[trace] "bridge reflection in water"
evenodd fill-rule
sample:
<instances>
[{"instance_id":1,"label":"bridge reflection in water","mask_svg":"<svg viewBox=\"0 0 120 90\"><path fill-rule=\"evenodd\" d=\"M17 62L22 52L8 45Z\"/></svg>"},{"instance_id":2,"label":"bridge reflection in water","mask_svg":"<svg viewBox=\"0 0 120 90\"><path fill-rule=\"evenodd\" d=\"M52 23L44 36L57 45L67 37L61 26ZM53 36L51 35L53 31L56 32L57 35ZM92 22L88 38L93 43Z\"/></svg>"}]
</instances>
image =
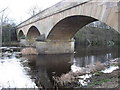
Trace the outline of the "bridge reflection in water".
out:
<instances>
[{"instance_id":1,"label":"bridge reflection in water","mask_svg":"<svg viewBox=\"0 0 120 90\"><path fill-rule=\"evenodd\" d=\"M108 62L110 61L108 60L114 59L120 57L118 50L118 47L112 48L83 48L83 46L81 50L81 48L77 49L78 50L76 54L55 54L49 55L51 54L47 55L48 54L41 55L37 55L25 56L25 58L26 58L30 61L30 65L29 63L31 69L30 73L33 79L35 79L35 82L39 88L41 86L45 88L49 88L53 87L53 81L52 76L55 75L59 76L70 71L71 70L75 69L71 67L74 67L72 66L77 67L85 67L86 65L93 64L98 61L103 62L101 63Z\"/></svg>"},{"instance_id":2,"label":"bridge reflection in water","mask_svg":"<svg viewBox=\"0 0 120 90\"><path fill-rule=\"evenodd\" d=\"M37 79L36 80L36 84L38 84L38 86L41 85L46 88L51 88L53 87L53 83L51 82L53 82L52 77L53 75L57 75L59 76L64 73L66 73L70 70L71 62L74 58L74 55L72 54L59 54L53 55L54 54L50 55L36 55L38 56L33 55L24 57L29 59L27 60L30 60L30 64L32 71L33 78Z\"/></svg>"}]
</instances>

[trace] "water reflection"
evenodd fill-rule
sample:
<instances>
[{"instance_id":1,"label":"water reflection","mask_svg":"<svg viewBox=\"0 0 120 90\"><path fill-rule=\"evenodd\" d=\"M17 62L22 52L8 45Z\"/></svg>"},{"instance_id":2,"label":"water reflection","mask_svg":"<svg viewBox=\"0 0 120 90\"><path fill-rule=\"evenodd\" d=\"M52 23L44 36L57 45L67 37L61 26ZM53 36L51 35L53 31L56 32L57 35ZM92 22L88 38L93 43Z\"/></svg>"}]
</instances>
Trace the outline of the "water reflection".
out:
<instances>
[{"instance_id":1,"label":"water reflection","mask_svg":"<svg viewBox=\"0 0 120 90\"><path fill-rule=\"evenodd\" d=\"M77 47L76 52L78 53L74 54L63 54L45 55L32 55L24 56L21 58L16 58L16 53L18 53L18 52L13 52L12 48L8 49L4 47L1 49L6 52L2 53L0 53L0 88L6 87L6 88L10 87L14 88L23 87L27 88L28 87L51 88L55 87L54 86L54 83L52 78L54 75L59 76L60 76L63 74L67 73L72 70L73 71L75 71L75 69L81 69L79 68L84 67L87 65L94 64L99 61L99 62L103 63L107 62L108 64L111 59L119 58L120 57L119 52L120 51L119 47L106 48L102 47L90 47L92 48ZM15 48L17 50L15 51L19 51L19 50ZM82 82L83 84L83 81L79 81Z\"/></svg>"},{"instance_id":2,"label":"water reflection","mask_svg":"<svg viewBox=\"0 0 120 90\"><path fill-rule=\"evenodd\" d=\"M85 67L87 65L91 64L95 64L97 62L102 62L100 63L109 62L109 60L120 57L119 52L120 51L119 47L110 47L112 48L108 47L94 47L88 48L81 47L77 48L77 52L76 50L77 53L75 54L74 65L80 67Z\"/></svg>"},{"instance_id":3,"label":"water reflection","mask_svg":"<svg viewBox=\"0 0 120 90\"><path fill-rule=\"evenodd\" d=\"M30 74L31 74L33 79L35 79L35 82L39 88L40 86L40 85L44 88L52 88L54 83L53 82L52 76L55 75L59 76L70 71L71 70L77 69L75 68L71 68L74 67L78 67L76 68L85 67L87 65L94 64L99 61L100 62L102 63L109 62L109 60L116 58L120 57L119 56L118 52L118 48L97 48L93 47L95 48L78 48L76 52L78 52L74 55L75 54L64 54L48 55L33 55L25 56L25 58L26 58L30 61L29 63L31 70Z\"/></svg>"},{"instance_id":4,"label":"water reflection","mask_svg":"<svg viewBox=\"0 0 120 90\"><path fill-rule=\"evenodd\" d=\"M25 58L28 58L30 62L30 66L32 69L32 73L31 71L33 78L35 78L36 81L35 81L37 84L39 88L39 84L40 85L44 88L51 88L53 87L53 83L52 76L55 75L59 76L63 74L63 73L67 73L70 69L71 65L71 61L73 60L74 56L73 54L62 54L58 55L59 54L55 55L39 55L25 56Z\"/></svg>"}]
</instances>

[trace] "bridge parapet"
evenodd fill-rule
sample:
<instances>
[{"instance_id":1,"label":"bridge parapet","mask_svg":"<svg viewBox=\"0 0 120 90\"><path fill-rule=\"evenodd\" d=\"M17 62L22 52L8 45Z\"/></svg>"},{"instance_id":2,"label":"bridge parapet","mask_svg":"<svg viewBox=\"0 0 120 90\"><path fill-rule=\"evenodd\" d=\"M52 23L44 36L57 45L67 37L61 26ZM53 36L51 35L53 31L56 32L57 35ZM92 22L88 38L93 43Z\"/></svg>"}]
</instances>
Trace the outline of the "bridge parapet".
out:
<instances>
[{"instance_id":1,"label":"bridge parapet","mask_svg":"<svg viewBox=\"0 0 120 90\"><path fill-rule=\"evenodd\" d=\"M68 9L76 6L82 4L86 3L92 0L64 0L58 3L53 6L51 6L51 7L44 10L33 16L19 24L17 27L18 28L25 27L23 26L28 25L35 22L50 16L60 12Z\"/></svg>"}]
</instances>

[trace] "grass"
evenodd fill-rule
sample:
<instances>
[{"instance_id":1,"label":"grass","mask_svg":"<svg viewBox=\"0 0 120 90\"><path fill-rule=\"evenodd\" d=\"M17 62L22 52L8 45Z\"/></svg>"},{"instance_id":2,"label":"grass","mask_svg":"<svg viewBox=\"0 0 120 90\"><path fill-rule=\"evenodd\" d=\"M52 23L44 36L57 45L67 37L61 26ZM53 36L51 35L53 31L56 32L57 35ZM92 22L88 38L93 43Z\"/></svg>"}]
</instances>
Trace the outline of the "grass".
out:
<instances>
[{"instance_id":1,"label":"grass","mask_svg":"<svg viewBox=\"0 0 120 90\"><path fill-rule=\"evenodd\" d=\"M99 71L100 72L95 72L95 76L99 76L103 73Z\"/></svg>"},{"instance_id":2,"label":"grass","mask_svg":"<svg viewBox=\"0 0 120 90\"><path fill-rule=\"evenodd\" d=\"M120 68L120 63L116 63L116 64L111 65L113 66L119 66Z\"/></svg>"},{"instance_id":3,"label":"grass","mask_svg":"<svg viewBox=\"0 0 120 90\"><path fill-rule=\"evenodd\" d=\"M112 80L110 79L105 79L103 80L97 81L89 84L88 86L92 86L90 87L97 85L102 85L104 83L108 82L112 82Z\"/></svg>"}]
</instances>

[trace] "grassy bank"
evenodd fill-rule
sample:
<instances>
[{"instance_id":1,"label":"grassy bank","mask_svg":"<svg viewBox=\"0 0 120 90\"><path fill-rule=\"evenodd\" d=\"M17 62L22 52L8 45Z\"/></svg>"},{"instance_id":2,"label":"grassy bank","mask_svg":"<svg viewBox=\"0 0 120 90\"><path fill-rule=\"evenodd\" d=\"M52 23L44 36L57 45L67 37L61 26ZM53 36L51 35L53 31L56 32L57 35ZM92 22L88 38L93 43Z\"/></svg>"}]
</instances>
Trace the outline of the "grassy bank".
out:
<instances>
[{"instance_id":1,"label":"grassy bank","mask_svg":"<svg viewBox=\"0 0 120 90\"><path fill-rule=\"evenodd\" d=\"M119 77L120 69L119 69L117 70L116 70L111 73L108 73L104 74L106 73L102 73L99 75L95 75L95 76L91 78L91 83L88 84L87 88L117 88L119 85L119 79L120 75Z\"/></svg>"}]
</instances>

